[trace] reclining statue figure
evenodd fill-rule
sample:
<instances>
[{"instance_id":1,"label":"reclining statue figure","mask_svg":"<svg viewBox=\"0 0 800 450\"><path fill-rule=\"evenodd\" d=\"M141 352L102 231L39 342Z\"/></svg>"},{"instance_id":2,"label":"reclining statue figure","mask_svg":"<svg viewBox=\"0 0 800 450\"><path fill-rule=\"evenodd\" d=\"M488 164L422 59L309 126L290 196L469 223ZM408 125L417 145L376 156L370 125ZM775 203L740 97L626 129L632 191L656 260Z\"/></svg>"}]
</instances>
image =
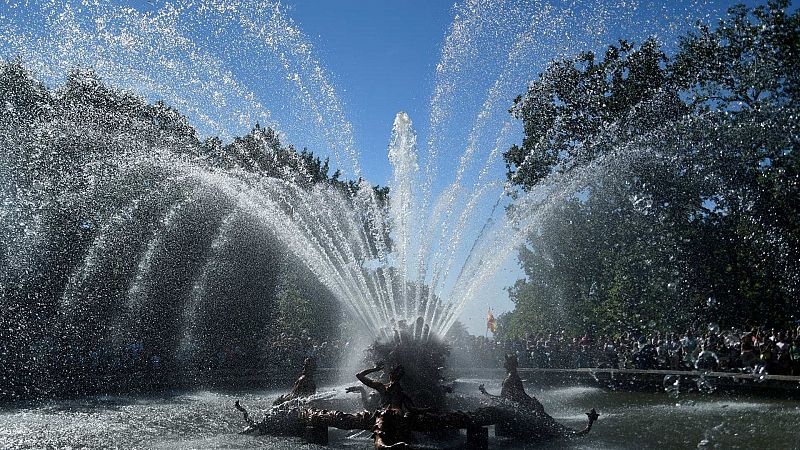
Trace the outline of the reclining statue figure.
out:
<instances>
[{"instance_id":1,"label":"reclining statue figure","mask_svg":"<svg viewBox=\"0 0 800 450\"><path fill-rule=\"evenodd\" d=\"M314 378L316 368L316 364L314 359L310 357L304 360L302 371L300 376L295 382L290 392L279 397L274 401L273 405L278 405L294 399L310 396L316 394L316 384Z\"/></svg>"},{"instance_id":2,"label":"reclining statue figure","mask_svg":"<svg viewBox=\"0 0 800 450\"><path fill-rule=\"evenodd\" d=\"M380 404L380 398L376 391L370 391L363 386L351 386L346 388L346 393L359 393L364 410L369 411L374 411L379 408Z\"/></svg>"},{"instance_id":3,"label":"reclining statue figure","mask_svg":"<svg viewBox=\"0 0 800 450\"><path fill-rule=\"evenodd\" d=\"M495 429L495 434L502 436L521 436L532 437L538 440L543 440L561 437L581 436L587 434L591 429L594 422L598 419L599 415L594 408L586 413L589 420L588 426L584 429L579 431L571 429L557 422L553 417L546 413L542 404L536 399L528 394L517 371L518 363L516 355L506 355L504 367L506 369L507 375L503 382L500 395L496 396L488 393L483 384L479 385L480 392L490 398L504 402L510 402L519 407L520 414L510 419L498 422ZM524 425L533 421L536 426Z\"/></svg>"}]
</instances>

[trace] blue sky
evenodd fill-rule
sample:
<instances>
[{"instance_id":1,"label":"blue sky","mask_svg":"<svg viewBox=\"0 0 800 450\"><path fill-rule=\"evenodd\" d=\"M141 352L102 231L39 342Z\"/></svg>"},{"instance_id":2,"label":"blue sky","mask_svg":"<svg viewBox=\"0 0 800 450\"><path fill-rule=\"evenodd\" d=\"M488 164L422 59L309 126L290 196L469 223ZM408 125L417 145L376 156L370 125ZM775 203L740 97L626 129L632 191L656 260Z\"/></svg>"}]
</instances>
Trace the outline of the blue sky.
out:
<instances>
[{"instance_id":1,"label":"blue sky","mask_svg":"<svg viewBox=\"0 0 800 450\"><path fill-rule=\"evenodd\" d=\"M364 173L372 182L386 184L391 174L386 151L393 117L399 111L409 112L422 143L427 132L428 115L436 65L439 61L444 38L453 19L453 1L408 0L399 2L359 0L320 1L284 0L290 15L314 45L314 51L332 80L346 109L347 117L353 124L357 144L360 150ZM699 17L719 17L719 12L738 2L714 0L696 8ZM652 2L666 11L683 8L688 2L668 2ZM628 29L610 30L607 35L614 38L633 37ZM634 16L632 22L644 22L645 18ZM637 28L638 23L628 23L625 27ZM530 78L537 74L531 70Z\"/></svg>"},{"instance_id":2,"label":"blue sky","mask_svg":"<svg viewBox=\"0 0 800 450\"><path fill-rule=\"evenodd\" d=\"M345 106L348 118L353 124L364 173L372 182L386 184L391 172L386 151L395 114L399 111L406 111L411 117L420 136L424 136L435 68L444 36L451 21L451 4L446 1L413 1L391 2L363 0L345 0L341 1L287 1L291 16L314 44L316 56L322 61L334 83Z\"/></svg>"}]
</instances>

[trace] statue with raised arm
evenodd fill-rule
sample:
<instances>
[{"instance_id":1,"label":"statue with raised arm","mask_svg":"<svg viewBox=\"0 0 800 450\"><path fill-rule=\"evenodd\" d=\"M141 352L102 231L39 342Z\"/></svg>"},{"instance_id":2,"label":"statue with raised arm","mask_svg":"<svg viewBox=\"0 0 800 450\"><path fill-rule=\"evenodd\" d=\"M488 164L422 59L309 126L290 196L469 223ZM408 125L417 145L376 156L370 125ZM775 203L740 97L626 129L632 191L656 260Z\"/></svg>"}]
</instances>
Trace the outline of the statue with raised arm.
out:
<instances>
[{"instance_id":1,"label":"statue with raised arm","mask_svg":"<svg viewBox=\"0 0 800 450\"><path fill-rule=\"evenodd\" d=\"M508 354L505 358L505 367L507 374L502 384L500 396L493 395L487 392L483 384L479 385L479 392L488 397L503 402L511 402L520 407L521 416L510 421L500 421L496 426L496 435L513 436L533 433L535 438L544 439L565 436L578 436L587 434L591 429L593 424L599 416L595 409L586 413L589 420L588 426L584 429L579 431L571 429L559 423L551 416L545 412L543 405L536 399L528 394L518 373L518 361L516 355ZM531 421L535 422L535 427L530 426Z\"/></svg>"},{"instance_id":2,"label":"statue with raised arm","mask_svg":"<svg viewBox=\"0 0 800 450\"><path fill-rule=\"evenodd\" d=\"M411 400L404 392L400 382L405 373L402 365L396 366L389 374L389 382L385 384L379 381L371 379L366 375L383 370L383 363L378 363L373 368L362 371L355 375L363 384L375 390L380 397L380 408L376 413L375 425L372 431L376 449L410 449L411 447L407 442L411 436L411 431L408 427L408 421L404 419L405 412L418 413L426 411L421 408L416 408Z\"/></svg>"}]
</instances>

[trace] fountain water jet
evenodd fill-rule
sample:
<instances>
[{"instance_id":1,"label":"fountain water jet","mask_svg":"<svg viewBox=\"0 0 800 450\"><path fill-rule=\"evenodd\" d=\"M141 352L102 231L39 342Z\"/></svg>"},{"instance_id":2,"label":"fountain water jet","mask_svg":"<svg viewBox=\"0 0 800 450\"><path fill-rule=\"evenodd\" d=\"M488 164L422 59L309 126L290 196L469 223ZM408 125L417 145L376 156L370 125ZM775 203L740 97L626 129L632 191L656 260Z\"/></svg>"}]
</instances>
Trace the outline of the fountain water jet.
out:
<instances>
[{"instance_id":1,"label":"fountain water jet","mask_svg":"<svg viewBox=\"0 0 800 450\"><path fill-rule=\"evenodd\" d=\"M621 33L639 12L620 4L587 1L580 14L545 2L477 1L459 5L444 44L431 103L426 151L418 154L416 135L405 112L396 117L388 150L395 172L387 205L364 179L345 188L311 184L312 172L294 153L296 162L264 177L249 170L261 155L275 156L270 146L280 137L297 138L329 150L352 177L361 175L351 128L333 88L307 40L279 5L267 1L219 2L178 2L146 11L92 3L81 7L55 0L46 4L12 8L4 17L2 56L17 56L52 88L74 66L92 66L94 73L76 71L62 88L41 94L43 109L19 122L12 103L4 115L2 144L13 151L2 156L3 265L27 287L41 279L35 255L59 239L76 241L75 248L57 249L67 273L56 291L58 324L75 324L104 304L115 325L102 332L108 335L140 335L152 309L178 316L166 323L182 336L174 346L184 350L195 345L209 286L227 276L213 275L227 255L239 251L240 240L229 241L231 223L259 230L265 248L279 242L375 337L389 323L423 318L433 335L444 336L466 306L556 203L580 190L589 178L608 169L605 160L548 180L512 202L510 185L490 175L497 170L498 156L519 131L506 113L511 96L521 90L534 67L527 61L544 61L608 42L609 28ZM239 139L231 147L242 159L222 154L220 141L199 141L189 120L205 132L229 137L258 120L282 131L272 135L257 127L250 136L258 150L251 153ZM48 231L43 204L64 214L75 204L86 241ZM462 147L456 122L469 124L453 181L440 187L434 180L444 149ZM197 33L196 25L220 39L235 36L238 54L259 55L257 71ZM107 89L99 79L150 98L162 98L191 115L188 120L161 103L146 112L139 98ZM253 87L268 84L298 107L287 112L268 104L269 96ZM476 97L478 114L463 121L455 102ZM85 145L93 149L72 163L70 151ZM38 147L57 149L66 155L55 161ZM9 290L3 290L3 304L21 303ZM109 272L115 273L112 287L96 287ZM94 98L112 98L121 109L116 111ZM474 67L490 68L487 76L471 77ZM175 254L179 242L191 248L186 255ZM515 215L500 212L514 202ZM578 25L590 22L597 26L592 31ZM48 175L32 182L39 170ZM184 235L196 232L195 242Z\"/></svg>"}]
</instances>

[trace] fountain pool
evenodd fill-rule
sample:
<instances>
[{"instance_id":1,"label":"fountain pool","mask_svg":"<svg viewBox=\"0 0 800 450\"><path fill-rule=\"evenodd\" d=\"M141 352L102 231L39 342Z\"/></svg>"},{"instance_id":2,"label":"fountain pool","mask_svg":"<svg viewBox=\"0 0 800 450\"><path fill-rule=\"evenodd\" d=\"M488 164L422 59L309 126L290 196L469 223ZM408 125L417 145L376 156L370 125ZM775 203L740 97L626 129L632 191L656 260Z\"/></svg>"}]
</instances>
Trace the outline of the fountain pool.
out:
<instances>
[{"instance_id":1,"label":"fountain pool","mask_svg":"<svg viewBox=\"0 0 800 450\"><path fill-rule=\"evenodd\" d=\"M52 401L22 405L0 412L0 439L6 448L110 448L213 448L226 449L267 448L272 449L319 448L305 443L301 438L237 435L243 427L240 414L231 407L236 398L251 406L268 405L281 392L269 391L205 391L181 392L145 397L99 396L70 401ZM527 386L528 391L537 396L551 414L562 423L578 428L585 425L585 411L592 407L598 407L602 415L589 437L572 441L552 442L536 448L593 449L632 449L653 448L670 449L701 448L793 448L799 440L796 424L800 421L800 407L795 401L742 397L687 395L676 398L660 393L611 392L600 388L575 385L543 388ZM372 449L372 441L366 433L353 437L342 431L332 430L330 448L347 449ZM485 383L491 392L500 388L497 382L474 379L461 379L456 393L476 392L479 383ZM526 444L494 437L490 430L490 448L524 449ZM321 387L320 391L335 391L338 398L343 397L344 385ZM357 407L354 396L349 395L353 408Z\"/></svg>"}]
</instances>

